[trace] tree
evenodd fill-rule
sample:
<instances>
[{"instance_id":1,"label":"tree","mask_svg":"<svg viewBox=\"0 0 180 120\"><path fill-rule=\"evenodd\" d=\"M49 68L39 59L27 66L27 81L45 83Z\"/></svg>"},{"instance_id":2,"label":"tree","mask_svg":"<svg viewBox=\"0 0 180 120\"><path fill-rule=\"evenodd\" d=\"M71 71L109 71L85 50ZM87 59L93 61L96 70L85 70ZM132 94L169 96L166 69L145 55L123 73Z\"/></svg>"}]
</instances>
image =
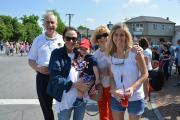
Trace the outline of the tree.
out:
<instances>
[{"instance_id":1,"label":"tree","mask_svg":"<svg viewBox=\"0 0 180 120\"><path fill-rule=\"evenodd\" d=\"M30 23L35 24L39 23L38 22L39 17L34 15L26 16L25 14L24 16L19 19L21 19L23 24Z\"/></svg>"},{"instance_id":2,"label":"tree","mask_svg":"<svg viewBox=\"0 0 180 120\"><path fill-rule=\"evenodd\" d=\"M0 23L1 25L1 29L4 29L2 30L3 32L3 33L4 37L3 35L4 40L11 40L12 42L11 38L13 35L13 30L12 21L12 17L8 16L1 15L0 17L1 21Z\"/></svg>"},{"instance_id":3,"label":"tree","mask_svg":"<svg viewBox=\"0 0 180 120\"><path fill-rule=\"evenodd\" d=\"M18 41L22 38L23 32L23 25L17 20L19 19L15 17L15 19L14 17L12 21L13 29L13 36L10 38L14 41Z\"/></svg>"},{"instance_id":4,"label":"tree","mask_svg":"<svg viewBox=\"0 0 180 120\"><path fill-rule=\"evenodd\" d=\"M27 15L25 15L19 19L15 17L16 18L9 17L11 16L0 15L0 40L9 41L27 41L31 43L34 38L40 34L42 33L42 29L39 25L38 23L39 17L35 15L25 16ZM62 34L65 28L65 24L62 21L59 14L55 11L57 10L48 10L54 13L57 17L58 24L57 29L57 33L58 31L61 35ZM19 21L20 20L22 21Z\"/></svg>"},{"instance_id":5,"label":"tree","mask_svg":"<svg viewBox=\"0 0 180 120\"><path fill-rule=\"evenodd\" d=\"M82 25L81 25L77 28L80 33L80 39L85 38L90 38L89 29L90 31L90 29Z\"/></svg>"},{"instance_id":6,"label":"tree","mask_svg":"<svg viewBox=\"0 0 180 120\"><path fill-rule=\"evenodd\" d=\"M25 32L24 41L30 42L31 43L33 39L34 41L35 37L42 33L42 28L40 28L38 24L28 23L27 22L24 26L24 27Z\"/></svg>"},{"instance_id":7,"label":"tree","mask_svg":"<svg viewBox=\"0 0 180 120\"><path fill-rule=\"evenodd\" d=\"M27 41L31 43L35 38L37 36L42 33L42 28L39 26L38 21L39 17L34 15L27 16L25 15L19 19L23 20L22 21L23 25L23 29L20 28L22 33L22 41Z\"/></svg>"},{"instance_id":8,"label":"tree","mask_svg":"<svg viewBox=\"0 0 180 120\"><path fill-rule=\"evenodd\" d=\"M3 41L6 40L6 36L7 30L6 26L4 24L0 24L0 41L3 40Z\"/></svg>"},{"instance_id":9,"label":"tree","mask_svg":"<svg viewBox=\"0 0 180 120\"><path fill-rule=\"evenodd\" d=\"M86 30L88 28L86 27L81 25L76 29L81 30Z\"/></svg>"}]
</instances>

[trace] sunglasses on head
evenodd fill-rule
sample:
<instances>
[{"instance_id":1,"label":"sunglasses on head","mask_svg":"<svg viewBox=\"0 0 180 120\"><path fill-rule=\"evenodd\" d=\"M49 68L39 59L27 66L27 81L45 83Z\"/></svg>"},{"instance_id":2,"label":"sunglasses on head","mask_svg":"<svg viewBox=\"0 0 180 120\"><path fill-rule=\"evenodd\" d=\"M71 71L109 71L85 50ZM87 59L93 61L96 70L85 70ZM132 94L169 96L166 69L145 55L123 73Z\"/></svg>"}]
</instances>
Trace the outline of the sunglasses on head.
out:
<instances>
[{"instance_id":1,"label":"sunglasses on head","mask_svg":"<svg viewBox=\"0 0 180 120\"><path fill-rule=\"evenodd\" d=\"M96 35L96 38L97 40L102 38L103 36L105 38L106 37L110 34L107 33L104 33L100 35Z\"/></svg>"},{"instance_id":2,"label":"sunglasses on head","mask_svg":"<svg viewBox=\"0 0 180 120\"><path fill-rule=\"evenodd\" d=\"M66 41L70 41L73 40L71 41L75 42L77 41L77 37L72 37L66 36L65 39Z\"/></svg>"},{"instance_id":3,"label":"sunglasses on head","mask_svg":"<svg viewBox=\"0 0 180 120\"><path fill-rule=\"evenodd\" d=\"M124 58L121 62L121 60L114 60L111 56L111 63L114 65L121 65L119 66L124 65L125 61Z\"/></svg>"}]
</instances>

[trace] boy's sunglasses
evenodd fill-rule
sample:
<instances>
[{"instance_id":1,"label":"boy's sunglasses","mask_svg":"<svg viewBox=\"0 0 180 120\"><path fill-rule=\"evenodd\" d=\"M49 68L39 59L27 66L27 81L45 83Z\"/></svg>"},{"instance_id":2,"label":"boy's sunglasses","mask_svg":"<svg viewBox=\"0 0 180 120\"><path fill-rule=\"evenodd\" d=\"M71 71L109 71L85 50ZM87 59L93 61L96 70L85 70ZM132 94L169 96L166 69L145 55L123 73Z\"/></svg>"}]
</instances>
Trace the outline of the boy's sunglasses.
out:
<instances>
[{"instance_id":1,"label":"boy's sunglasses","mask_svg":"<svg viewBox=\"0 0 180 120\"><path fill-rule=\"evenodd\" d=\"M97 40L102 38L103 36L105 38L106 37L110 34L107 33L104 33L100 35L96 35L96 38Z\"/></svg>"},{"instance_id":2,"label":"boy's sunglasses","mask_svg":"<svg viewBox=\"0 0 180 120\"><path fill-rule=\"evenodd\" d=\"M71 41L71 39L74 43L75 42L77 41L77 37L73 37L65 36L65 40L67 41Z\"/></svg>"}]
</instances>

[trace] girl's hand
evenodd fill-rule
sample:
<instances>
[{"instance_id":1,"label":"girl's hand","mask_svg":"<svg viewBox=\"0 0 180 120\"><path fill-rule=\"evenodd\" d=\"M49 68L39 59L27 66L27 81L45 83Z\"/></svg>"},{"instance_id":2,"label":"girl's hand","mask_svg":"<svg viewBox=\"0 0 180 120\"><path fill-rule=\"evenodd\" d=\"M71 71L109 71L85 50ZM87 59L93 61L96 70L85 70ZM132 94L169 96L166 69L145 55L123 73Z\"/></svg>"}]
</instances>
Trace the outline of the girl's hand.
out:
<instances>
[{"instance_id":1,"label":"girl's hand","mask_svg":"<svg viewBox=\"0 0 180 120\"><path fill-rule=\"evenodd\" d=\"M74 82L74 86L80 91L83 92L87 92L89 89L89 85L85 83L84 82L81 78L80 80L75 83Z\"/></svg>"},{"instance_id":2,"label":"girl's hand","mask_svg":"<svg viewBox=\"0 0 180 120\"><path fill-rule=\"evenodd\" d=\"M129 99L133 94L134 90L133 87L130 87L125 90L125 94Z\"/></svg>"},{"instance_id":3,"label":"girl's hand","mask_svg":"<svg viewBox=\"0 0 180 120\"><path fill-rule=\"evenodd\" d=\"M123 90L119 89L115 90L112 90L111 92L115 98L119 101L122 101L120 100L124 98L124 96L123 92L124 94Z\"/></svg>"}]
</instances>

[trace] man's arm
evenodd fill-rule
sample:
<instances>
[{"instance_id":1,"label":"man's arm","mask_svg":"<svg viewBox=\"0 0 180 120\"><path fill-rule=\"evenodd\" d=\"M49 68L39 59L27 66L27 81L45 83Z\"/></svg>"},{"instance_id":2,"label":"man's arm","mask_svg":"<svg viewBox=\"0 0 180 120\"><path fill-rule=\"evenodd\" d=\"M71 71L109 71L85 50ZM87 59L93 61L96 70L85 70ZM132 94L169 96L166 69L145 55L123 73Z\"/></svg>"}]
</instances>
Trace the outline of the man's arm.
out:
<instances>
[{"instance_id":1,"label":"man's arm","mask_svg":"<svg viewBox=\"0 0 180 120\"><path fill-rule=\"evenodd\" d=\"M38 71L38 69L37 64L35 60L28 59L28 63L33 70Z\"/></svg>"},{"instance_id":2,"label":"man's arm","mask_svg":"<svg viewBox=\"0 0 180 120\"><path fill-rule=\"evenodd\" d=\"M48 74L49 72L48 71L48 67L44 66L38 66L38 65L35 60L33 60L29 59L28 62L31 68L37 72L39 72L43 74Z\"/></svg>"}]
</instances>

